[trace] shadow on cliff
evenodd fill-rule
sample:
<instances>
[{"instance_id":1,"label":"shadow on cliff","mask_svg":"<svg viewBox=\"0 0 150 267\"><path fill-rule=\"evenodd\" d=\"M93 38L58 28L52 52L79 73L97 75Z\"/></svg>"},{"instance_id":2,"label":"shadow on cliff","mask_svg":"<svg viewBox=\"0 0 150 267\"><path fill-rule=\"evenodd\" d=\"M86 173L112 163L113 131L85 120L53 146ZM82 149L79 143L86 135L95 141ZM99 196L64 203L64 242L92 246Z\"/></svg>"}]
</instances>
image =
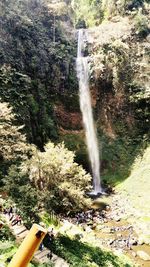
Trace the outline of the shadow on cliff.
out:
<instances>
[{"instance_id":1,"label":"shadow on cliff","mask_svg":"<svg viewBox=\"0 0 150 267\"><path fill-rule=\"evenodd\" d=\"M136 159L138 156L142 156L147 146L147 141L142 139L141 137L137 136L135 138L131 138L131 136L128 136L120 137L114 140L110 140L107 136L103 136L101 144L102 148L101 153L101 172L102 182L103 186L114 186L122 182L129 177L130 174L134 163Z\"/></svg>"}]
</instances>

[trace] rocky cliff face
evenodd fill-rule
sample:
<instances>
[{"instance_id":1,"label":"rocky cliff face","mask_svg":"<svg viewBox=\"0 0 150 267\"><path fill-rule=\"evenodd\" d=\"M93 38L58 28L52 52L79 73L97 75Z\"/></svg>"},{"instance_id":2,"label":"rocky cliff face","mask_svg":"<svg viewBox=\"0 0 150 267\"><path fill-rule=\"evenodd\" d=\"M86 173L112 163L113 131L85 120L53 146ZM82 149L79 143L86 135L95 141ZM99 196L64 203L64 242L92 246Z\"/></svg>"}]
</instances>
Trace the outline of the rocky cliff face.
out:
<instances>
[{"instance_id":1,"label":"rocky cliff face","mask_svg":"<svg viewBox=\"0 0 150 267\"><path fill-rule=\"evenodd\" d=\"M110 166L111 172L120 169L118 165L118 161L121 163L123 172L125 165L128 170L130 169L130 164L134 159L136 149L139 144L143 142L143 138L148 140L149 126L149 116L150 108L149 104L150 92L149 63L150 43L149 34L143 35L136 29L135 20L129 16L123 18L118 16L108 21L103 23L98 27L88 30L88 36L91 72L91 84L92 88L91 92L97 92L95 108L94 106L97 122L97 126L99 130L100 140L102 141L103 151L102 151L107 171ZM110 147L113 149L111 159L108 155ZM149 17L149 9L147 9L147 17ZM133 156L132 160L128 154ZM109 149L106 143L110 144ZM92 94L94 99L96 97Z\"/></svg>"},{"instance_id":2,"label":"rocky cliff face","mask_svg":"<svg viewBox=\"0 0 150 267\"><path fill-rule=\"evenodd\" d=\"M106 126L106 131L109 135L108 126L115 121L118 116L123 120L125 125L130 128L134 122L136 125L136 115L139 111L137 107L141 105L143 116L143 123L145 128L148 129L148 118L144 114L146 115L146 110L148 107L148 100L150 96L149 89L150 80L149 77L149 58L150 44L149 35L145 38L139 38L138 34L135 31L135 26L129 17L124 18L118 17L106 23L101 24L99 27L91 29L89 32L90 52L92 77L91 82L97 88L98 94L97 109L99 109L99 104L102 112L99 119L102 120L103 127ZM114 134L117 133L117 129L113 129Z\"/></svg>"}]
</instances>

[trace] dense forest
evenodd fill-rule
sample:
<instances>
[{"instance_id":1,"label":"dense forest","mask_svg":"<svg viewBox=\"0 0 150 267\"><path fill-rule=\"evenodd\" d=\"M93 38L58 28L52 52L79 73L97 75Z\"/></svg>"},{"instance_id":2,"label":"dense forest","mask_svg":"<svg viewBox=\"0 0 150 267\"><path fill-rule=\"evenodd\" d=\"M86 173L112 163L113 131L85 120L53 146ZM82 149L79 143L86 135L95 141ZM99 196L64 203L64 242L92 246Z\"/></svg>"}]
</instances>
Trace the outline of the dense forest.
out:
<instances>
[{"instance_id":1,"label":"dense forest","mask_svg":"<svg viewBox=\"0 0 150 267\"><path fill-rule=\"evenodd\" d=\"M88 56L89 74L89 82L94 119L97 132L102 186L108 195L99 200L101 206L111 206L119 215L124 205L125 219L135 226L136 235L140 238L142 233L143 243L137 245L144 245L148 247L139 249L149 256L147 260L141 263L142 257L135 255L141 259L136 262L133 255L119 256L102 248L98 240L92 242L88 239L88 235L82 239L80 235L63 231L53 245L52 251L66 261L71 266L91 267L102 266L143 266L148 267L150 263L149 207L150 173L149 169L150 159L149 141L150 135L150 37L150 5L149 0L66 0L61 1L47 0L1 0L0 7L0 152L0 205L5 207L16 206L26 227L30 228L34 222L44 222L46 227L52 224L57 228L62 218L73 218L78 214L92 209L93 201L87 194L92 188L92 173L89 161L82 118L79 101L79 89L76 68L78 30L83 28L87 36L84 54ZM4 226L1 231L0 251L5 257L0 258L0 265L4 267L8 265L7 258L12 257L17 248L14 238L8 227ZM33 262L30 266L53 266L53 262L46 265L39 265ZM96 226L97 232L102 230ZM47 239L43 245L47 246ZM6 243L6 250L2 247ZM118 208L114 206L117 201Z\"/></svg>"}]
</instances>

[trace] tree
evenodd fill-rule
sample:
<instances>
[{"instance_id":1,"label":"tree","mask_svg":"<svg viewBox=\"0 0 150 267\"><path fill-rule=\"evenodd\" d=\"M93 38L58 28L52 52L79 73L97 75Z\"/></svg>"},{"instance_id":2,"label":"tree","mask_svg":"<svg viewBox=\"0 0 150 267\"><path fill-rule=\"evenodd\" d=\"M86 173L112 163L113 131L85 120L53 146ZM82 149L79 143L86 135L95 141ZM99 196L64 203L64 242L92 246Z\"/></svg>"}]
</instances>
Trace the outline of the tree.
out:
<instances>
[{"instance_id":1,"label":"tree","mask_svg":"<svg viewBox=\"0 0 150 267\"><path fill-rule=\"evenodd\" d=\"M26 138L24 134L22 134L20 130L24 127L22 126L17 126L14 124L15 120L15 116L12 112L12 108L7 105L9 104L0 102L0 158L7 161L15 161L18 159L25 159L26 157L27 152L29 151L29 147L26 142Z\"/></svg>"},{"instance_id":2,"label":"tree","mask_svg":"<svg viewBox=\"0 0 150 267\"><path fill-rule=\"evenodd\" d=\"M45 147L45 152L41 152L36 149L34 150L32 158L25 163L23 163L21 168L23 175L28 175L31 181L40 193L42 199L47 208L52 208L57 211L67 211L76 210L84 207L89 204L88 200L85 196L86 191L90 190L90 186L91 176L85 172L83 168L74 162L74 153L70 151L62 144L55 145L50 141Z\"/></svg>"}]
</instances>

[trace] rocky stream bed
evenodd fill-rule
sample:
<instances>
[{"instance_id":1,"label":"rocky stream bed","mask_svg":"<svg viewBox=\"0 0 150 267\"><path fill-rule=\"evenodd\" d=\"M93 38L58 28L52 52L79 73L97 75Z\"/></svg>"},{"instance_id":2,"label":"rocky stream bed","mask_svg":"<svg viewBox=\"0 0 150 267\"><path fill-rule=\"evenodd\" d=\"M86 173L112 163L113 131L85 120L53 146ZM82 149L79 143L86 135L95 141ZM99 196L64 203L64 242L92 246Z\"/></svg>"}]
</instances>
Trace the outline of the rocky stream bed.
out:
<instances>
[{"instance_id":1,"label":"rocky stream bed","mask_svg":"<svg viewBox=\"0 0 150 267\"><path fill-rule=\"evenodd\" d=\"M133 266L148 267L150 266L150 240L143 235L144 232L148 237L149 231L149 224L141 224L141 221L139 219L140 216L131 206L127 199L118 194L115 194L110 197L101 198L94 201L91 209L87 211L79 213L73 218L68 219L70 222L79 226L81 230L75 234L77 238L84 242L88 242L111 250L118 255L125 255L129 257L133 262ZM136 222L139 220L139 224Z\"/></svg>"}]
</instances>

